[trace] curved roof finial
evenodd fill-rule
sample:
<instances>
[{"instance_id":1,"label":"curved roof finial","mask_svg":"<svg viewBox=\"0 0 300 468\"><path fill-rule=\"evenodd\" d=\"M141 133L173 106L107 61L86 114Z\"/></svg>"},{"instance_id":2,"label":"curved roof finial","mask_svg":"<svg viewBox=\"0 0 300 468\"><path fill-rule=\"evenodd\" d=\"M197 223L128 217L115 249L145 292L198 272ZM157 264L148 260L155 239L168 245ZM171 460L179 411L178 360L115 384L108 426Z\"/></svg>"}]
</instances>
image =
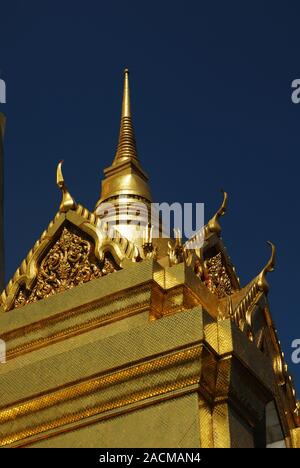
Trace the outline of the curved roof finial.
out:
<instances>
[{"instance_id":1,"label":"curved roof finial","mask_svg":"<svg viewBox=\"0 0 300 468\"><path fill-rule=\"evenodd\" d=\"M269 285L266 278L266 273L274 271L275 267L275 263L276 249L275 245L270 241L266 241L271 247L271 255L266 265L262 270L260 274L258 275L257 284L260 289L266 293L267 293L269 289Z\"/></svg>"},{"instance_id":2,"label":"curved roof finial","mask_svg":"<svg viewBox=\"0 0 300 468\"><path fill-rule=\"evenodd\" d=\"M65 183L62 171L62 167L63 161L62 159L58 164L57 169L57 184L60 189L61 189L62 193L62 200L59 209L60 212L65 213L70 210L74 210L77 206L75 201L72 197L68 191L66 186Z\"/></svg>"},{"instance_id":3,"label":"curved roof finial","mask_svg":"<svg viewBox=\"0 0 300 468\"><path fill-rule=\"evenodd\" d=\"M211 218L207 225L210 232L215 232L219 237L221 233L221 227L218 221L218 219L226 213L228 201L228 194L222 188L221 191L223 194L223 200L221 205L214 216Z\"/></svg>"}]
</instances>

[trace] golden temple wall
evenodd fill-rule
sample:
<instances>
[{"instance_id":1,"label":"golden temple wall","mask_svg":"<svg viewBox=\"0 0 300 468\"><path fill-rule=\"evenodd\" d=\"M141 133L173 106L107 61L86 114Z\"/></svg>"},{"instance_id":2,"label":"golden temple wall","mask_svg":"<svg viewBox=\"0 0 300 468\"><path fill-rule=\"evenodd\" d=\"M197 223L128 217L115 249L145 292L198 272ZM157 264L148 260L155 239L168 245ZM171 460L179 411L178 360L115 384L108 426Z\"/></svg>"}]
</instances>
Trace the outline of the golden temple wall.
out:
<instances>
[{"instance_id":1,"label":"golden temple wall","mask_svg":"<svg viewBox=\"0 0 300 468\"><path fill-rule=\"evenodd\" d=\"M0 315L1 338L7 342L8 362L0 366L0 446L63 447L231 447L254 447L254 432L257 424L263 418L265 405L271 396L273 382L271 365L268 360L229 319L217 322L205 309L206 299L192 270L182 264L163 270L154 259L138 263L132 263L122 270L38 302Z\"/></svg>"}]
</instances>

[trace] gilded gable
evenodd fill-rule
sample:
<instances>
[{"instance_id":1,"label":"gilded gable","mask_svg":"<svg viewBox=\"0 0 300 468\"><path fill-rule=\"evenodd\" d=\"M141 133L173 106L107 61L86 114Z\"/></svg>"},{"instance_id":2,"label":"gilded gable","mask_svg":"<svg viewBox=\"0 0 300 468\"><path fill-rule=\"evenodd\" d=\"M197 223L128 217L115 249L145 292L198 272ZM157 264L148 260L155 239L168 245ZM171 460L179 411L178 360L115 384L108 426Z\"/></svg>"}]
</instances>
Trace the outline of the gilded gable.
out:
<instances>
[{"instance_id":1,"label":"gilded gable","mask_svg":"<svg viewBox=\"0 0 300 468\"><path fill-rule=\"evenodd\" d=\"M101 263L96 257L94 245L92 239L85 238L81 233L75 233L71 227L63 227L59 237L39 264L36 282L31 290L27 290L25 286L21 287L14 302L14 308L20 307L25 305L48 297L54 294L62 292L89 281L114 272L118 268L114 261L106 256Z\"/></svg>"}]
</instances>

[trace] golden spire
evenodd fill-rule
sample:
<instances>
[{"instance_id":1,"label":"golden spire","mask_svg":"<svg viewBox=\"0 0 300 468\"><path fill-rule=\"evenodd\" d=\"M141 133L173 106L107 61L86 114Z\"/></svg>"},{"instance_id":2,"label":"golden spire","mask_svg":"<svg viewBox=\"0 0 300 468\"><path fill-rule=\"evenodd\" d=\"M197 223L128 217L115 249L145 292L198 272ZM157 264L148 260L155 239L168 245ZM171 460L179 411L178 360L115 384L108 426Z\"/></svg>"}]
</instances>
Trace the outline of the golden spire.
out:
<instances>
[{"instance_id":1,"label":"golden spire","mask_svg":"<svg viewBox=\"0 0 300 468\"><path fill-rule=\"evenodd\" d=\"M119 163L117 162L125 161L132 158L136 160L138 159L137 155L137 151L132 120L131 113L130 97L129 78L129 70L126 68L124 71L124 85L122 107L121 120L119 138L118 145L113 165Z\"/></svg>"},{"instance_id":2,"label":"golden spire","mask_svg":"<svg viewBox=\"0 0 300 468\"><path fill-rule=\"evenodd\" d=\"M119 139L116 153L112 165L104 170L104 177L102 184L100 198L97 203L95 209L96 215L110 223L121 235L129 240L142 246L144 230L148 226L151 209L150 205L152 200L150 189L148 185L148 176L143 170L137 156L137 152L131 114L129 83L129 71L125 68L124 75L124 85L121 116L121 121ZM114 210L107 210L107 203L114 205ZM135 205L139 203L139 210ZM154 225L158 224L155 219Z\"/></svg>"},{"instance_id":3,"label":"golden spire","mask_svg":"<svg viewBox=\"0 0 300 468\"><path fill-rule=\"evenodd\" d=\"M122 105L120 131L117 149L114 160L111 166L104 170L105 179L102 182L102 186L100 198L96 205L96 209L101 203L116 199L116 197L124 197L124 200L130 201L129 198L133 196L132 200L140 199L150 203L152 199L148 183L148 176L143 170L138 159L135 139L132 121L131 112L129 84L129 72L126 68L124 71L124 85Z\"/></svg>"},{"instance_id":4,"label":"golden spire","mask_svg":"<svg viewBox=\"0 0 300 468\"><path fill-rule=\"evenodd\" d=\"M126 68L124 71L124 87L123 94L122 109L122 113L121 118L128 117L132 118L131 117L130 98L129 78L129 70Z\"/></svg>"}]
</instances>

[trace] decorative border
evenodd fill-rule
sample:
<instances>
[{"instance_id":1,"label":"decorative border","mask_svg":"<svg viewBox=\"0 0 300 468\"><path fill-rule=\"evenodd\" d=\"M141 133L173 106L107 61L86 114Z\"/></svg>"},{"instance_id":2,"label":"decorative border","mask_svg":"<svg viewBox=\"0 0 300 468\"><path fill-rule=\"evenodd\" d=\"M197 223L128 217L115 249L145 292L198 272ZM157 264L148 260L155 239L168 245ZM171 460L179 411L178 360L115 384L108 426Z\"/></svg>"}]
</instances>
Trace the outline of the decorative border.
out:
<instances>
[{"instance_id":1,"label":"decorative border","mask_svg":"<svg viewBox=\"0 0 300 468\"><path fill-rule=\"evenodd\" d=\"M52 335L34 340L8 350L7 353L7 360L13 359L19 356L35 350L60 341L66 338L72 337L91 330L142 312L151 308L151 298L150 300L136 305L131 305L125 308L115 310L102 317L96 317L81 324L68 327ZM40 325L37 328L39 331L41 322L45 327L51 323L59 323L60 319L65 321L67 313L69 318L88 312L100 307L107 306L117 300L122 293L118 292L112 294L110 298L106 297L84 307L60 313L59 315L36 323ZM7 343L16 337L24 335L24 331L28 333L35 330L35 325L29 328L25 326L1 336ZM134 291L135 293L148 292L144 284L140 291ZM128 288L127 292L132 288Z\"/></svg>"},{"instance_id":2,"label":"decorative border","mask_svg":"<svg viewBox=\"0 0 300 468\"><path fill-rule=\"evenodd\" d=\"M200 358L202 351L202 346L198 346L181 351L174 354L161 357L108 375L102 376L91 381L81 383L75 386L59 390L49 395L45 395L36 399L18 404L0 411L0 424L13 420L17 417L21 417L62 403L77 398L94 393L100 390L117 383L121 383L160 370ZM119 398L94 407L84 409L73 414L65 415L52 421L0 438L0 446L8 445L27 437L68 424L102 413L166 393L199 383L199 373L197 375L161 385L159 385L151 389L137 391L125 397Z\"/></svg>"}]
</instances>

